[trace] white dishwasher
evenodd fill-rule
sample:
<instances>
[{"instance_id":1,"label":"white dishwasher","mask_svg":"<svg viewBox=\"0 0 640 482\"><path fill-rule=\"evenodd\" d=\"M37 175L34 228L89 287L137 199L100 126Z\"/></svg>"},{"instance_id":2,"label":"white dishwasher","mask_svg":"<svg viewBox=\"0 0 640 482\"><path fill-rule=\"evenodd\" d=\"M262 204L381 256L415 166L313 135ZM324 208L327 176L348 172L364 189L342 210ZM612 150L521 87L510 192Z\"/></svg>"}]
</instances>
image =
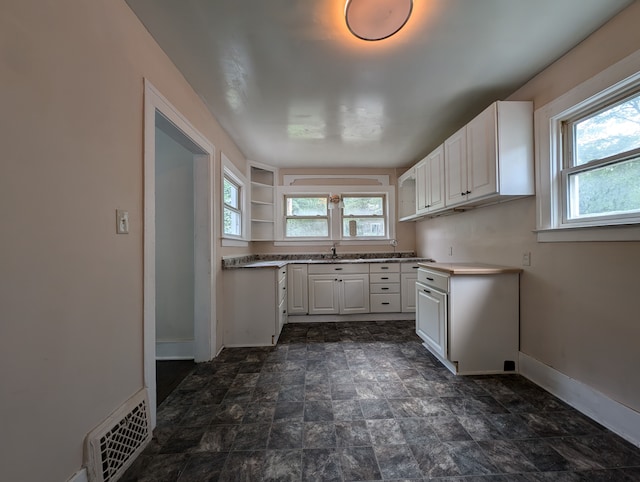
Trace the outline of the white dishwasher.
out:
<instances>
[{"instance_id":1,"label":"white dishwasher","mask_svg":"<svg viewBox=\"0 0 640 482\"><path fill-rule=\"evenodd\" d=\"M518 369L519 330L519 268L514 268L473 263L431 263L420 264L416 285L416 332L424 342L424 346L431 352L454 374L485 374L514 372Z\"/></svg>"}]
</instances>

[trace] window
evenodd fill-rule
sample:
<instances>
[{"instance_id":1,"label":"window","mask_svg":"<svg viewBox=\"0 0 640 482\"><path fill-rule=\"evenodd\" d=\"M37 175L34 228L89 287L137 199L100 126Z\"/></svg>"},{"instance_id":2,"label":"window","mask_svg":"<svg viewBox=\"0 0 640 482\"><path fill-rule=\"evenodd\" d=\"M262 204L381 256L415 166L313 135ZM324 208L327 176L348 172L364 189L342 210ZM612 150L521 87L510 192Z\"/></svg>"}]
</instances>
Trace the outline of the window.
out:
<instances>
[{"instance_id":1,"label":"window","mask_svg":"<svg viewBox=\"0 0 640 482\"><path fill-rule=\"evenodd\" d=\"M342 210L342 236L347 239L362 238L382 238L386 237L385 208L385 196L344 195L342 199L344 206Z\"/></svg>"},{"instance_id":2,"label":"window","mask_svg":"<svg viewBox=\"0 0 640 482\"><path fill-rule=\"evenodd\" d=\"M536 183L537 237L540 242L593 241L629 241L640 240L640 50L594 76L535 111L536 159Z\"/></svg>"},{"instance_id":3,"label":"window","mask_svg":"<svg viewBox=\"0 0 640 482\"><path fill-rule=\"evenodd\" d=\"M563 222L568 223L592 223L596 221L620 220L637 218L640 211L640 93L636 92L621 99L616 99L596 108L592 107L572 118L563 121L563 168L561 172L564 204L563 209Z\"/></svg>"},{"instance_id":4,"label":"window","mask_svg":"<svg viewBox=\"0 0 640 482\"><path fill-rule=\"evenodd\" d=\"M285 196L286 211L285 214L285 237L292 238L329 238L329 230L328 196Z\"/></svg>"},{"instance_id":5,"label":"window","mask_svg":"<svg viewBox=\"0 0 640 482\"><path fill-rule=\"evenodd\" d=\"M223 184L223 233L225 236L242 237L242 228L241 193L242 189L240 184L229 177L225 173Z\"/></svg>"}]
</instances>

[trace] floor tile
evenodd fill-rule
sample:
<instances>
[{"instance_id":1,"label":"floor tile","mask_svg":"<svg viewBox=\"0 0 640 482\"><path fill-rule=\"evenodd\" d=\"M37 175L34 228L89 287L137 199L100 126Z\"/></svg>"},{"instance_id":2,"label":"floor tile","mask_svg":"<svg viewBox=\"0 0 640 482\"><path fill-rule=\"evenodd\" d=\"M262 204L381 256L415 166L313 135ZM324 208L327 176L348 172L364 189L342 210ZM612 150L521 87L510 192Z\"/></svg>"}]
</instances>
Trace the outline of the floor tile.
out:
<instances>
[{"instance_id":1,"label":"floor tile","mask_svg":"<svg viewBox=\"0 0 640 482\"><path fill-rule=\"evenodd\" d=\"M451 482L640 481L640 450L518 374L454 376L425 349L415 333L415 322L400 322L355 322L291 324L285 326L276 347L224 349L214 361L198 364L159 407L152 441L120 480L127 481L297 481L393 480L401 482L432 479Z\"/></svg>"}]
</instances>

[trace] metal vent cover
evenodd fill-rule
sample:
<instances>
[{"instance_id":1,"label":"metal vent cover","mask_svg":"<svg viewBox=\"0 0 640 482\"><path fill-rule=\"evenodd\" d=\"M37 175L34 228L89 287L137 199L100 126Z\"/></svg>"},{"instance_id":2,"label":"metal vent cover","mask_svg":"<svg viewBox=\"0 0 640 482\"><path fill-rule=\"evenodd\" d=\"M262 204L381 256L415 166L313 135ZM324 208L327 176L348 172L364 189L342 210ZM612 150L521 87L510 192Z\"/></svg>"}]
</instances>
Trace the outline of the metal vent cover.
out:
<instances>
[{"instance_id":1,"label":"metal vent cover","mask_svg":"<svg viewBox=\"0 0 640 482\"><path fill-rule=\"evenodd\" d=\"M144 388L133 396L103 422L88 434L85 443L85 463L88 473L88 477L91 482L113 482L119 479L140 453L151 439L149 412L149 403Z\"/></svg>"}]
</instances>

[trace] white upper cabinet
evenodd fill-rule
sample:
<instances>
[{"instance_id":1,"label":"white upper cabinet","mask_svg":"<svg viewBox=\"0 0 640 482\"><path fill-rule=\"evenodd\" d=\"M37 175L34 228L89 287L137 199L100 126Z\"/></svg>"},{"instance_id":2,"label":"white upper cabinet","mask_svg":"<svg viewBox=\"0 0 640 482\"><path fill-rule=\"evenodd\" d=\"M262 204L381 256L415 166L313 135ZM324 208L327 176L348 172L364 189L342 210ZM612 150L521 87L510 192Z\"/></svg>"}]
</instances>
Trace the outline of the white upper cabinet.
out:
<instances>
[{"instance_id":1,"label":"white upper cabinet","mask_svg":"<svg viewBox=\"0 0 640 482\"><path fill-rule=\"evenodd\" d=\"M399 220L409 219L416 215L416 167L413 166L398 178L398 216Z\"/></svg>"},{"instance_id":2,"label":"white upper cabinet","mask_svg":"<svg viewBox=\"0 0 640 482\"><path fill-rule=\"evenodd\" d=\"M534 194L533 153L533 114L531 102L507 102L494 102L463 128L445 142L446 185L447 189L446 206L450 207L459 205L474 206L506 199Z\"/></svg>"},{"instance_id":3,"label":"white upper cabinet","mask_svg":"<svg viewBox=\"0 0 640 482\"><path fill-rule=\"evenodd\" d=\"M416 211L414 216L401 217L401 220L415 219L422 216L435 214L455 208L464 209L535 194L534 185L533 131L533 107L530 101L499 101L492 104L469 123L445 140L444 144L414 166L416 187L415 197Z\"/></svg>"},{"instance_id":4,"label":"white upper cabinet","mask_svg":"<svg viewBox=\"0 0 640 482\"><path fill-rule=\"evenodd\" d=\"M423 214L436 211L444 207L444 147L441 145L415 166L416 174L416 214Z\"/></svg>"}]
</instances>

